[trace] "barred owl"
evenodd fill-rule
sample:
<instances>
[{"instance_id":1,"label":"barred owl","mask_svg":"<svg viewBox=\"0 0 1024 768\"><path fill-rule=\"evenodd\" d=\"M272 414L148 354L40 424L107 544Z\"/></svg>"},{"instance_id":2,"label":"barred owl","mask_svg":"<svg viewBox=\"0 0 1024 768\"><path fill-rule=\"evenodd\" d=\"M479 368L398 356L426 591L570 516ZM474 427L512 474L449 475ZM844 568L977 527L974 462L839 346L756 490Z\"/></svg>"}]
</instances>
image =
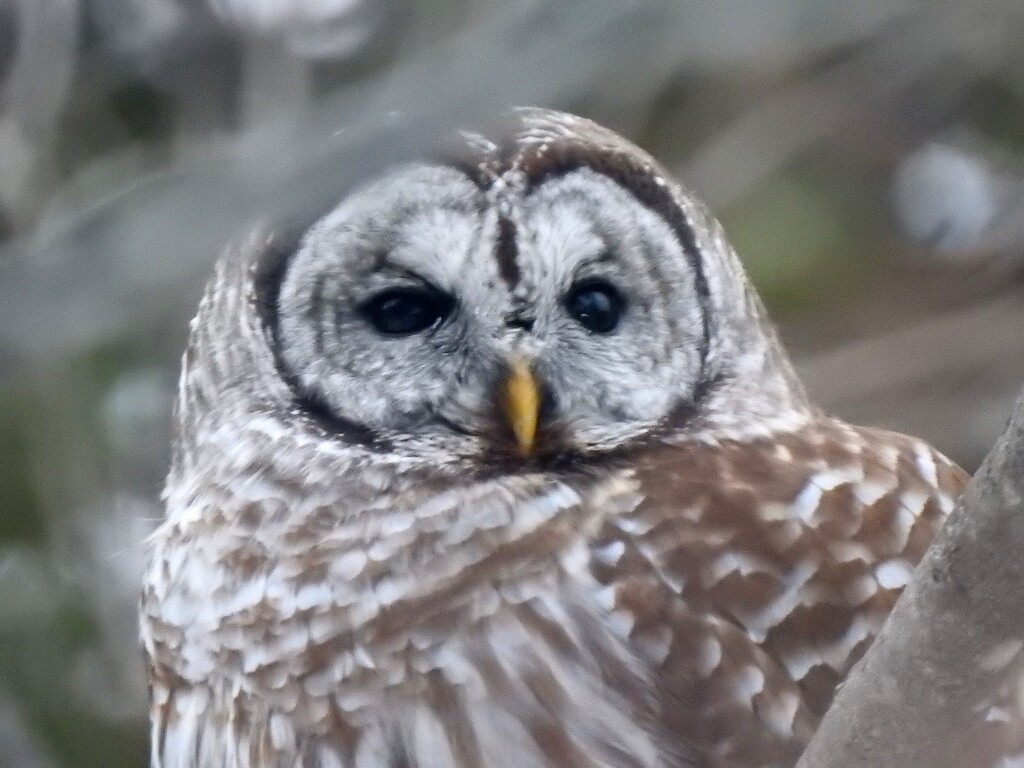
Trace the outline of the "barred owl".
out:
<instances>
[{"instance_id":1,"label":"barred owl","mask_svg":"<svg viewBox=\"0 0 1024 768\"><path fill-rule=\"evenodd\" d=\"M140 612L152 692L152 763L155 768L548 768L780 767L793 765L840 682L873 639L965 481L965 473L918 439L838 422L811 405L719 224L648 155L605 128L568 114L523 108L497 140L466 133L450 158L401 165L351 190L331 211L293 238L262 230L223 255L193 323L180 382L173 463L165 492L167 516L154 535Z\"/></svg>"}]
</instances>

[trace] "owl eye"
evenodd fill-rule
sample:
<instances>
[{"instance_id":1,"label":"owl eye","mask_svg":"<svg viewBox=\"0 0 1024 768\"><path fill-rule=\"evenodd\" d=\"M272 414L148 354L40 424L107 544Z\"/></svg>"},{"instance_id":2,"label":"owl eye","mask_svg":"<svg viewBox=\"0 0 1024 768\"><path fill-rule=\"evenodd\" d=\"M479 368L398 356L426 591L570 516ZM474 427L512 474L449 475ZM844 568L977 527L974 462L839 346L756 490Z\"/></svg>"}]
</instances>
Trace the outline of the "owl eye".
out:
<instances>
[{"instance_id":1,"label":"owl eye","mask_svg":"<svg viewBox=\"0 0 1024 768\"><path fill-rule=\"evenodd\" d=\"M369 299L359 307L360 314L381 334L396 336L406 336L421 332L438 324L450 314L454 303L452 298L436 290L425 288L399 288L385 291Z\"/></svg>"},{"instance_id":2,"label":"owl eye","mask_svg":"<svg viewBox=\"0 0 1024 768\"><path fill-rule=\"evenodd\" d=\"M602 281L588 281L576 285L565 296L563 303L567 313L591 333L605 334L610 333L618 326L625 303L620 293L609 283Z\"/></svg>"}]
</instances>

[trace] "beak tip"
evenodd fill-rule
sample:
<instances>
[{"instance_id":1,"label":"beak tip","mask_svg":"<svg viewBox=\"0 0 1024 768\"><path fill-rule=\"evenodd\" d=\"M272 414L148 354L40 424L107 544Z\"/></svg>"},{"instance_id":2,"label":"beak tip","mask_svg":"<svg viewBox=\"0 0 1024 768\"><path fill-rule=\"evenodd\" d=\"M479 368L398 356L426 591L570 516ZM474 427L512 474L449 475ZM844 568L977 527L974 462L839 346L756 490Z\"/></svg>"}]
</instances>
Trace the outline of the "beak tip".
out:
<instances>
[{"instance_id":1,"label":"beak tip","mask_svg":"<svg viewBox=\"0 0 1024 768\"><path fill-rule=\"evenodd\" d=\"M532 453L535 441L535 435L526 430L516 431L516 441L519 452L522 455L528 455Z\"/></svg>"}]
</instances>

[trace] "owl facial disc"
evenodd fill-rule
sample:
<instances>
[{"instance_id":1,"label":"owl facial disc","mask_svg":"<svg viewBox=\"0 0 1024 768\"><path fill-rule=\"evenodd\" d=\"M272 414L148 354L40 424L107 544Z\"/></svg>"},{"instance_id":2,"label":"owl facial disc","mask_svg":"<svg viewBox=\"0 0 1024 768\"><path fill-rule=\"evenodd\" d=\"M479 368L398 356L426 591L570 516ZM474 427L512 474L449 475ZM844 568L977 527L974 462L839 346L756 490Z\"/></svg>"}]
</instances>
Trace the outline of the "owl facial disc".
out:
<instances>
[{"instance_id":1,"label":"owl facial disc","mask_svg":"<svg viewBox=\"0 0 1024 768\"><path fill-rule=\"evenodd\" d=\"M353 424L379 442L422 456L436 451L473 458L496 451L523 457L553 451L610 450L655 431L699 392L706 352L706 325L698 264L668 220L613 176L583 166L555 174L521 175L521 183L494 188L459 168L441 165L404 166L357 190L308 230L284 269L277 296L277 359L301 399L339 423Z\"/></svg>"}]
</instances>

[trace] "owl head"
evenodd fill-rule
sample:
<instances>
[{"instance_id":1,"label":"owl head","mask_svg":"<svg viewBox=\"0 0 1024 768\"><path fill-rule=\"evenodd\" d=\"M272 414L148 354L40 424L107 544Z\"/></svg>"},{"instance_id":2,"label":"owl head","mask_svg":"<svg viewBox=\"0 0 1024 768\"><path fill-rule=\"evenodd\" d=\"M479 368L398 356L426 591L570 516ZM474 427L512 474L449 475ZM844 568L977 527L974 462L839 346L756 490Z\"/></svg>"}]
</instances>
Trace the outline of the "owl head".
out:
<instances>
[{"instance_id":1,"label":"owl head","mask_svg":"<svg viewBox=\"0 0 1024 768\"><path fill-rule=\"evenodd\" d=\"M263 415L278 428L305 430L366 452L440 464L464 460L532 463L603 456L647 441L740 438L797 426L809 410L804 395L719 225L643 151L589 120L544 110L516 110L494 141L478 134L463 134L454 153L440 160L401 165L357 187L296 238L258 235L223 258L196 320L182 382L182 417L205 420L209 429L231 429L232 420Z\"/></svg>"}]
</instances>

